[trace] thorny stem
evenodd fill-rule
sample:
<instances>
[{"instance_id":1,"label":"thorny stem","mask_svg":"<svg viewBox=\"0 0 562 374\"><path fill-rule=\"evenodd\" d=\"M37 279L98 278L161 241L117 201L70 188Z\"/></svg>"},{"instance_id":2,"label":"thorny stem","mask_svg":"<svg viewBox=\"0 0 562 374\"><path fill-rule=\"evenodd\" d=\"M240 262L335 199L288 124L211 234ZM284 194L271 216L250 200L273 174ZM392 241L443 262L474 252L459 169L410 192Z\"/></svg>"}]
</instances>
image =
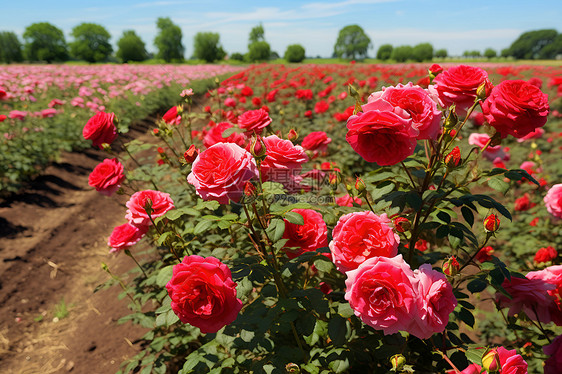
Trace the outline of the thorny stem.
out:
<instances>
[{"instance_id":1,"label":"thorny stem","mask_svg":"<svg viewBox=\"0 0 562 374\"><path fill-rule=\"evenodd\" d=\"M148 278L148 277L146 273L142 267L136 259L132 254L129 249L125 249L124 251L126 255L133 259L133 260L142 272L144 275L147 280Z\"/></svg>"},{"instance_id":2,"label":"thorny stem","mask_svg":"<svg viewBox=\"0 0 562 374\"><path fill-rule=\"evenodd\" d=\"M108 265L102 262L101 266L103 270L107 272L113 279L117 281L130 300L137 306L139 311L140 311L142 307L138 301L134 299L134 297L130 294L121 278L113 274L109 269Z\"/></svg>"}]
</instances>

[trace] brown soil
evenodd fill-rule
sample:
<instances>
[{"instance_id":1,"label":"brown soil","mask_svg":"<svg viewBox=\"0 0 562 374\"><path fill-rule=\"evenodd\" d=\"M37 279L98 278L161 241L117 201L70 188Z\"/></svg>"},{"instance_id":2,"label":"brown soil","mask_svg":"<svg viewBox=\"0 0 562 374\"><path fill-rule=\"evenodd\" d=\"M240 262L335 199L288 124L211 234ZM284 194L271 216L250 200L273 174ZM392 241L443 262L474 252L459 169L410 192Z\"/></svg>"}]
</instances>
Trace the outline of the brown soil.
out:
<instances>
[{"instance_id":1,"label":"brown soil","mask_svg":"<svg viewBox=\"0 0 562 374\"><path fill-rule=\"evenodd\" d=\"M126 255L109 255L106 240L114 227L124 223L126 196L104 197L88 186L88 175L108 154L93 148L82 152L64 154L60 161L47 168L24 192L0 202L0 373L113 373L119 370L121 362L139 352L139 344L134 344L147 330L129 323L118 325L115 321L129 313L126 299L117 299L121 290L117 285L93 294L95 287L110 278L101 268L101 262L106 263L114 274L123 274L135 265ZM145 135L149 122L138 126L130 134L135 137ZM68 315L57 319L55 310L64 304L68 310Z\"/></svg>"}]
</instances>

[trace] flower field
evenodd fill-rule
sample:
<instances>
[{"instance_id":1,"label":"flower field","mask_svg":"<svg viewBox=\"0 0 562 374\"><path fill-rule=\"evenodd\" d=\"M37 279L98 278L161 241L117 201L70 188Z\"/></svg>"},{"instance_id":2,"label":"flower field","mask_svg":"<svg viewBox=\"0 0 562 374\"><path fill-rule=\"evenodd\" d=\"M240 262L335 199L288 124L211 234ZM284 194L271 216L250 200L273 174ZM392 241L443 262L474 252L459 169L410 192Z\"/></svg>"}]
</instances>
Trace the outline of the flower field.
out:
<instances>
[{"instance_id":1,"label":"flower field","mask_svg":"<svg viewBox=\"0 0 562 374\"><path fill-rule=\"evenodd\" d=\"M111 279L97 288L120 287L131 311L118 322L138 324L150 330L142 338L142 352L122 364L121 373L249 373L560 373L562 369L562 269L560 262L562 206L562 165L558 161L562 146L562 68L554 66L494 65L370 65L353 63L345 65L256 65L237 72L199 97L193 81L139 79L137 96L124 93L107 82L109 74L96 74L99 80L80 78L92 85L82 113L75 116L73 139L107 151L108 156L91 171L88 184L105 199L124 194L128 199L120 222L107 237L108 251L128 256L136 267L131 274L117 275L104 265ZM64 106L81 97L78 83L67 89L26 91L23 84L4 85L14 112L33 107L23 122L15 118L0 123L25 137L21 124L55 120ZM124 125L154 110L137 111L152 96L148 90L161 85L154 95L166 95L177 103L153 124L150 142L122 141ZM43 119L30 96L45 104L56 97L65 102L55 117ZM194 97L204 100L201 108L194 104ZM114 90L115 100L104 101Z\"/></svg>"},{"instance_id":2,"label":"flower field","mask_svg":"<svg viewBox=\"0 0 562 374\"><path fill-rule=\"evenodd\" d=\"M131 123L145 118L159 109L173 104L173 99L181 88L192 81L232 72L239 69L226 66L184 66L162 65L158 66L128 65L67 66L47 65L8 65L2 67L0 74L0 153L0 193L17 191L23 182L34 176L47 164L57 158L62 150L71 151L85 146L81 131L84 123L93 113L102 110L122 112L119 130L125 133Z\"/></svg>"}]
</instances>

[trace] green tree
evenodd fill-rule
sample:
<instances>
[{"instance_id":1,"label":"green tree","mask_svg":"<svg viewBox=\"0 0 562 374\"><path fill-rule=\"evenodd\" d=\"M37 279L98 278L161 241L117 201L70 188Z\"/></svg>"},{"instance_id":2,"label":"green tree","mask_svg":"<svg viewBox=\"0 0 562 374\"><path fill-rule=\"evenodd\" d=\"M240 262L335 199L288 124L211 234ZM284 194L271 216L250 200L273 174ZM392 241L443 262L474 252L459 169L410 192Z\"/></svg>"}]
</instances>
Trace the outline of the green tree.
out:
<instances>
[{"instance_id":1,"label":"green tree","mask_svg":"<svg viewBox=\"0 0 562 374\"><path fill-rule=\"evenodd\" d=\"M539 53L539 58L544 59L554 59L558 57L556 56L562 55L562 34L558 34L556 38L550 43L544 47L543 47Z\"/></svg>"},{"instance_id":2,"label":"green tree","mask_svg":"<svg viewBox=\"0 0 562 374\"><path fill-rule=\"evenodd\" d=\"M557 31L553 29L542 29L544 30L529 31L520 35L518 39L513 42L510 47L510 55L518 59L535 59L540 57L542 49L546 47L554 41L558 35Z\"/></svg>"},{"instance_id":3,"label":"green tree","mask_svg":"<svg viewBox=\"0 0 562 374\"><path fill-rule=\"evenodd\" d=\"M497 56L497 51L491 48L486 48L483 55L487 58L489 59L494 58Z\"/></svg>"},{"instance_id":4,"label":"green tree","mask_svg":"<svg viewBox=\"0 0 562 374\"><path fill-rule=\"evenodd\" d=\"M240 61L244 61L244 55L238 52L237 52L230 54L230 59L233 60Z\"/></svg>"},{"instance_id":5,"label":"green tree","mask_svg":"<svg viewBox=\"0 0 562 374\"><path fill-rule=\"evenodd\" d=\"M410 59L412 59L413 52L413 48L411 46L405 45L403 46L399 46L394 48L392 52L391 58L397 62L404 62Z\"/></svg>"},{"instance_id":6,"label":"green tree","mask_svg":"<svg viewBox=\"0 0 562 374\"><path fill-rule=\"evenodd\" d=\"M334 55L339 58L361 59L367 57L367 52L371 45L371 40L359 25L348 25L341 29L334 47Z\"/></svg>"},{"instance_id":7,"label":"green tree","mask_svg":"<svg viewBox=\"0 0 562 374\"><path fill-rule=\"evenodd\" d=\"M207 62L211 62L224 59L226 54L223 48L219 45L220 36L218 33L208 32L198 32L194 37L194 56L199 59L204 60Z\"/></svg>"},{"instance_id":8,"label":"green tree","mask_svg":"<svg viewBox=\"0 0 562 374\"><path fill-rule=\"evenodd\" d=\"M303 46L299 44L293 44L288 46L285 52L284 57L288 62L292 62L296 63L301 62L304 60L305 56L305 50Z\"/></svg>"},{"instance_id":9,"label":"green tree","mask_svg":"<svg viewBox=\"0 0 562 374\"><path fill-rule=\"evenodd\" d=\"M23 37L25 41L24 52L26 59L33 61L44 61L49 62L66 60L68 57L67 45L62 30L51 24L46 22L42 22L40 23L35 23L27 27L23 33Z\"/></svg>"},{"instance_id":10,"label":"green tree","mask_svg":"<svg viewBox=\"0 0 562 374\"><path fill-rule=\"evenodd\" d=\"M501 50L501 56L504 57L510 57L511 55L511 49L509 48L505 48Z\"/></svg>"},{"instance_id":11,"label":"green tree","mask_svg":"<svg viewBox=\"0 0 562 374\"><path fill-rule=\"evenodd\" d=\"M18 37L14 32L6 31L2 31L0 34L0 62L8 63L15 62L20 62L23 60L22 49L22 45Z\"/></svg>"},{"instance_id":12,"label":"green tree","mask_svg":"<svg viewBox=\"0 0 562 374\"><path fill-rule=\"evenodd\" d=\"M116 56L124 62L133 61L143 61L147 59L148 55L145 46L145 44L140 37L136 34L134 30L125 30L120 38L117 43L118 50Z\"/></svg>"},{"instance_id":13,"label":"green tree","mask_svg":"<svg viewBox=\"0 0 562 374\"><path fill-rule=\"evenodd\" d=\"M433 57L433 46L429 43L421 43L413 47L412 52L412 57L415 61L420 62L427 61L431 61Z\"/></svg>"},{"instance_id":14,"label":"green tree","mask_svg":"<svg viewBox=\"0 0 562 374\"><path fill-rule=\"evenodd\" d=\"M446 58L448 55L448 53L446 49L439 49L435 51L434 56L438 58Z\"/></svg>"},{"instance_id":15,"label":"green tree","mask_svg":"<svg viewBox=\"0 0 562 374\"><path fill-rule=\"evenodd\" d=\"M250 32L249 37L249 45L259 41L265 41L265 38L264 33L265 35L264 29L261 23L259 25L254 27Z\"/></svg>"},{"instance_id":16,"label":"green tree","mask_svg":"<svg viewBox=\"0 0 562 374\"><path fill-rule=\"evenodd\" d=\"M106 60L113 51L113 49L108 40L112 37L107 30L101 25L93 23L83 23L73 28L72 33L71 33L75 40L70 45L70 51L72 56L92 63Z\"/></svg>"},{"instance_id":17,"label":"green tree","mask_svg":"<svg viewBox=\"0 0 562 374\"><path fill-rule=\"evenodd\" d=\"M158 49L157 58L163 59L167 62L176 61L183 61L185 49L182 43L182 33L181 28L173 23L169 17L163 18L162 17L157 19L157 28L160 30L158 34L155 38L154 43Z\"/></svg>"},{"instance_id":18,"label":"green tree","mask_svg":"<svg viewBox=\"0 0 562 374\"><path fill-rule=\"evenodd\" d=\"M384 44L379 47L376 56L377 59L385 61L391 58L392 53L393 49L393 46L389 44Z\"/></svg>"},{"instance_id":19,"label":"green tree","mask_svg":"<svg viewBox=\"0 0 562 374\"><path fill-rule=\"evenodd\" d=\"M249 45L249 50L247 55L247 59L249 62L262 61L269 60L271 52L269 43L265 41L258 41Z\"/></svg>"}]
</instances>

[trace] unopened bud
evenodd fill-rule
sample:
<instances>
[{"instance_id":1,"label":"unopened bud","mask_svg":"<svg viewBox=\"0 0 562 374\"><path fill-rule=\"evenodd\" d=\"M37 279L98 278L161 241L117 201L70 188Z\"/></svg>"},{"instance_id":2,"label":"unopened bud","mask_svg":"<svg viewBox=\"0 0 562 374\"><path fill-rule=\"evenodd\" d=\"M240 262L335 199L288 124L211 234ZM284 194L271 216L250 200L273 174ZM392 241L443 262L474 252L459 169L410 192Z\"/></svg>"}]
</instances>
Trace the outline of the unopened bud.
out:
<instances>
[{"instance_id":1,"label":"unopened bud","mask_svg":"<svg viewBox=\"0 0 562 374\"><path fill-rule=\"evenodd\" d=\"M397 232L402 232L402 233L410 230L411 226L411 223L407 218L403 217L398 217L394 219L394 226Z\"/></svg>"},{"instance_id":2,"label":"unopened bud","mask_svg":"<svg viewBox=\"0 0 562 374\"><path fill-rule=\"evenodd\" d=\"M288 134L287 137L291 142L293 142L298 139L298 133L293 129L291 129Z\"/></svg>"},{"instance_id":3,"label":"unopened bud","mask_svg":"<svg viewBox=\"0 0 562 374\"><path fill-rule=\"evenodd\" d=\"M390 358L391 366L392 364L392 369L395 371L402 371L406 363L406 358L401 354L396 354Z\"/></svg>"},{"instance_id":4,"label":"unopened bud","mask_svg":"<svg viewBox=\"0 0 562 374\"><path fill-rule=\"evenodd\" d=\"M476 94L478 99L481 100L485 100L489 93L486 89L487 83L486 81L485 81L481 83L477 89Z\"/></svg>"},{"instance_id":5,"label":"unopened bud","mask_svg":"<svg viewBox=\"0 0 562 374\"><path fill-rule=\"evenodd\" d=\"M257 135L256 137L252 139L250 147L250 152L255 158L260 159L264 159L266 155L266 148L265 144L262 139L261 136Z\"/></svg>"},{"instance_id":6,"label":"unopened bud","mask_svg":"<svg viewBox=\"0 0 562 374\"><path fill-rule=\"evenodd\" d=\"M256 196L256 187L249 181L248 180L245 184L244 189L244 194L249 197Z\"/></svg>"},{"instance_id":7,"label":"unopened bud","mask_svg":"<svg viewBox=\"0 0 562 374\"><path fill-rule=\"evenodd\" d=\"M449 110L449 114L444 123L444 127L447 129L451 129L455 127L458 122L458 117L455 110L455 106L453 105L452 105Z\"/></svg>"},{"instance_id":8,"label":"unopened bud","mask_svg":"<svg viewBox=\"0 0 562 374\"><path fill-rule=\"evenodd\" d=\"M185 151L183 156L184 156L185 161L189 164L193 163L198 156L199 152L198 151L193 144L189 147L189 149Z\"/></svg>"},{"instance_id":9,"label":"unopened bud","mask_svg":"<svg viewBox=\"0 0 562 374\"><path fill-rule=\"evenodd\" d=\"M457 260L455 256L452 256L443 263L442 269L444 274L451 277L457 275L460 269L460 265Z\"/></svg>"},{"instance_id":10,"label":"unopened bud","mask_svg":"<svg viewBox=\"0 0 562 374\"><path fill-rule=\"evenodd\" d=\"M489 215L489 216L485 218L484 223L484 228L486 232L492 233L496 232L499 228L500 224L500 220L496 215L492 214Z\"/></svg>"},{"instance_id":11,"label":"unopened bud","mask_svg":"<svg viewBox=\"0 0 562 374\"><path fill-rule=\"evenodd\" d=\"M432 80L438 75L443 72L443 68L440 65L436 64L432 64L428 70L430 81L434 81Z\"/></svg>"},{"instance_id":12,"label":"unopened bud","mask_svg":"<svg viewBox=\"0 0 562 374\"><path fill-rule=\"evenodd\" d=\"M483 356L482 357L482 368L488 372L489 373L495 373L499 371L501 366L499 356L496 349L492 349L486 352L485 352Z\"/></svg>"},{"instance_id":13,"label":"unopened bud","mask_svg":"<svg viewBox=\"0 0 562 374\"><path fill-rule=\"evenodd\" d=\"M342 181L341 173L339 169L335 168L329 175L329 182L334 186L338 186Z\"/></svg>"},{"instance_id":14,"label":"unopened bud","mask_svg":"<svg viewBox=\"0 0 562 374\"><path fill-rule=\"evenodd\" d=\"M445 163L448 168L453 168L459 166L462 160L461 157L460 149L457 145L445 158Z\"/></svg>"},{"instance_id":15,"label":"unopened bud","mask_svg":"<svg viewBox=\"0 0 562 374\"><path fill-rule=\"evenodd\" d=\"M365 183L361 178L357 178L355 183L355 187L358 192L359 195L361 195L365 193L366 189L366 185Z\"/></svg>"},{"instance_id":16,"label":"unopened bud","mask_svg":"<svg viewBox=\"0 0 562 374\"><path fill-rule=\"evenodd\" d=\"M301 373L300 366L294 363L288 363L285 368L287 373L292 373L297 374Z\"/></svg>"}]
</instances>

